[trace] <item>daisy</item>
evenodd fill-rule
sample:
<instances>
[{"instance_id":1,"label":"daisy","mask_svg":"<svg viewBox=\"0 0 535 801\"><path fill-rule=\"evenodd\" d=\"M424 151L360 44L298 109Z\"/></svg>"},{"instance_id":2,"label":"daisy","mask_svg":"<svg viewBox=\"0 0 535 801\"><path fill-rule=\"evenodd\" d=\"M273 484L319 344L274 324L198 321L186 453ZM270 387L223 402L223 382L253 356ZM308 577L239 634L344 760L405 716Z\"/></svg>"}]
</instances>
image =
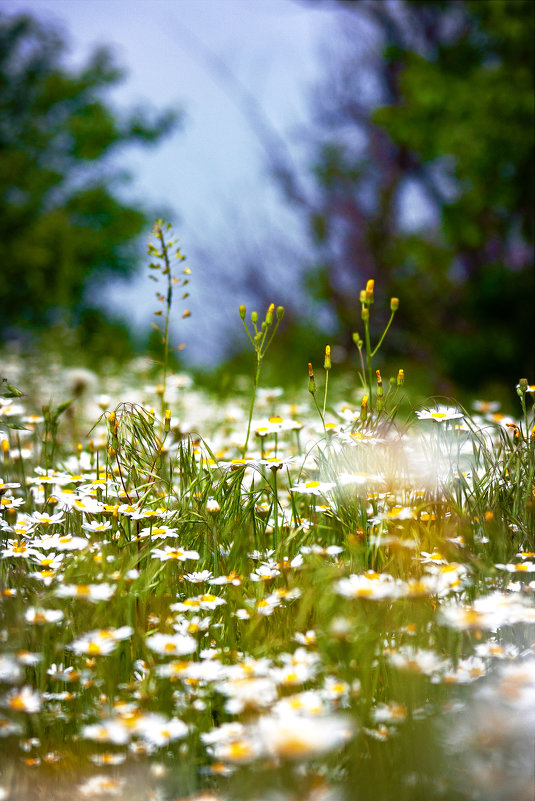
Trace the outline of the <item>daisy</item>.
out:
<instances>
[{"instance_id":1,"label":"daisy","mask_svg":"<svg viewBox=\"0 0 535 801\"><path fill-rule=\"evenodd\" d=\"M25 542L18 540L8 540L8 547L2 550L2 557L5 558L12 557L19 558L21 557L26 558L32 556L37 552Z\"/></svg>"},{"instance_id":2,"label":"daisy","mask_svg":"<svg viewBox=\"0 0 535 801\"><path fill-rule=\"evenodd\" d=\"M423 409L416 412L418 419L423 420L432 420L438 423L442 423L457 419L461 419L464 418L464 414L454 407L440 406L433 410Z\"/></svg>"},{"instance_id":3,"label":"daisy","mask_svg":"<svg viewBox=\"0 0 535 801\"><path fill-rule=\"evenodd\" d=\"M188 727L183 721L175 717L171 719L167 719L162 715L154 713L150 713L143 716L135 732L150 744L158 748L166 745L170 742L185 737L188 732Z\"/></svg>"},{"instance_id":4,"label":"daisy","mask_svg":"<svg viewBox=\"0 0 535 801\"><path fill-rule=\"evenodd\" d=\"M129 638L133 634L133 629L128 626L124 626L117 629L103 629L94 631L82 636L74 641L67 647L78 654L85 654L91 656L102 655L106 655L114 651L119 641Z\"/></svg>"},{"instance_id":5,"label":"daisy","mask_svg":"<svg viewBox=\"0 0 535 801\"><path fill-rule=\"evenodd\" d=\"M105 532L111 529L112 525L110 521L100 522L93 520L92 521L83 523L82 525L82 529L90 533L98 533Z\"/></svg>"},{"instance_id":6,"label":"daisy","mask_svg":"<svg viewBox=\"0 0 535 801\"><path fill-rule=\"evenodd\" d=\"M16 711L25 712L30 714L40 711L42 700L41 694L28 685L20 689L14 689L7 693L2 700L2 705L10 708Z\"/></svg>"},{"instance_id":7,"label":"daisy","mask_svg":"<svg viewBox=\"0 0 535 801\"><path fill-rule=\"evenodd\" d=\"M178 611L182 612L189 611L194 611L200 609L208 610L227 603L224 599L215 595L207 593L202 595L185 599L184 601L175 603L170 606L171 611Z\"/></svg>"},{"instance_id":8,"label":"daisy","mask_svg":"<svg viewBox=\"0 0 535 801\"><path fill-rule=\"evenodd\" d=\"M64 617L64 613L60 610L55 610L31 607L30 606L25 613L25 619L27 623L41 625L47 623L56 623L61 621Z\"/></svg>"},{"instance_id":9,"label":"daisy","mask_svg":"<svg viewBox=\"0 0 535 801\"><path fill-rule=\"evenodd\" d=\"M289 488L289 491L294 492L300 492L304 494L310 494L318 496L333 489L337 485L333 482L307 481L309 482L300 482Z\"/></svg>"},{"instance_id":10,"label":"daisy","mask_svg":"<svg viewBox=\"0 0 535 801\"><path fill-rule=\"evenodd\" d=\"M175 548L166 545L161 549L157 548L151 550L152 558L156 558L163 562L171 560L180 561L184 561L190 559L196 560L200 558L198 552L193 550L184 550L180 548Z\"/></svg>"},{"instance_id":11,"label":"daisy","mask_svg":"<svg viewBox=\"0 0 535 801\"><path fill-rule=\"evenodd\" d=\"M63 598L79 598L93 602L106 601L110 599L115 593L116 587L108 583L99 583L101 584L81 585L71 585L63 584L58 587L55 592L56 597Z\"/></svg>"},{"instance_id":12,"label":"daisy","mask_svg":"<svg viewBox=\"0 0 535 801\"><path fill-rule=\"evenodd\" d=\"M65 516L63 511L58 512L52 515L35 511L30 515L32 520L41 525L48 526L53 525L59 523L63 521Z\"/></svg>"},{"instance_id":13,"label":"daisy","mask_svg":"<svg viewBox=\"0 0 535 801\"><path fill-rule=\"evenodd\" d=\"M179 633L172 635L168 635L161 633L156 633L146 638L146 644L152 650L161 655L179 656L192 653L197 649L197 642L192 636L185 634Z\"/></svg>"},{"instance_id":14,"label":"daisy","mask_svg":"<svg viewBox=\"0 0 535 801\"><path fill-rule=\"evenodd\" d=\"M353 727L348 719L332 715L317 717L292 713L280 715L266 716L260 718L256 727L256 733L266 752L273 756L285 759L292 759L311 758L342 747L353 735Z\"/></svg>"},{"instance_id":15,"label":"daisy","mask_svg":"<svg viewBox=\"0 0 535 801\"><path fill-rule=\"evenodd\" d=\"M394 579L388 574L377 574L372 571L368 571L367 573L360 575L353 574L336 582L335 589L339 594L347 598L363 598L373 600L381 600L386 598L393 599L398 598L405 594L405 588L403 583L398 580Z\"/></svg>"}]
</instances>

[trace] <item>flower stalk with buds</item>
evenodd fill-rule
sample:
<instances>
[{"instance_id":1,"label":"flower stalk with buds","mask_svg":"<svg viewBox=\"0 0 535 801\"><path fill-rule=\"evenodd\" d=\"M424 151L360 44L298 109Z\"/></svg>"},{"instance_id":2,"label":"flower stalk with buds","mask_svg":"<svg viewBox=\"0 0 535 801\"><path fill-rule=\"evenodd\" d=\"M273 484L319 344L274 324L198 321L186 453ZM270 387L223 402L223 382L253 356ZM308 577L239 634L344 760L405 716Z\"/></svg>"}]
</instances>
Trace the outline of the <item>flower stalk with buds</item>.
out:
<instances>
[{"instance_id":1,"label":"flower stalk with buds","mask_svg":"<svg viewBox=\"0 0 535 801\"><path fill-rule=\"evenodd\" d=\"M392 323L395 314L399 307L399 298L390 298L390 317L375 347L372 349L370 330L370 311L374 301L374 279L367 280L366 288L360 292L361 316L364 327L364 341L357 332L353 334L353 340L359 351L361 366L361 377L363 385L367 392L367 401L370 409L373 409L373 359L379 350ZM376 401L375 408L380 412L384 407L382 380L379 371L376 371L377 380ZM365 347L365 363L362 351Z\"/></svg>"},{"instance_id":2,"label":"flower stalk with buds","mask_svg":"<svg viewBox=\"0 0 535 801\"><path fill-rule=\"evenodd\" d=\"M248 337L255 351L256 357L256 365L250 409L249 413L247 433L245 443L243 449L243 458L245 458L249 440L257 388L259 380L262 360L273 339L284 314L284 306L278 306L275 310L275 306L272 302L268 308L264 319L258 328L258 314L255 310L251 314L252 332L249 328L246 321L246 305L239 305L239 314Z\"/></svg>"},{"instance_id":3,"label":"flower stalk with buds","mask_svg":"<svg viewBox=\"0 0 535 801\"><path fill-rule=\"evenodd\" d=\"M153 241L149 241L147 252L153 260L148 267L152 271L159 271L166 280L166 295L156 292L156 297L158 301L165 304L165 322L162 329L157 324L152 325L161 335L161 342L163 346L162 381L159 393L161 400L161 417L163 422L167 404L165 399L170 349L169 344L169 333L174 286L178 284L182 290L188 283L191 272L189 267L183 268L181 278L173 275L173 268L183 263L186 258L181 252L177 244L179 239L167 238L172 235L171 225L158 219L155 223L152 230ZM191 316L190 310L186 308L182 315L182 319ZM157 277L151 272L149 276L153 281L158 281ZM160 309L153 313L157 316L162 316L162 310ZM190 293L186 292L182 295L182 300L186 299ZM182 350L184 346L180 344L176 350Z\"/></svg>"}]
</instances>

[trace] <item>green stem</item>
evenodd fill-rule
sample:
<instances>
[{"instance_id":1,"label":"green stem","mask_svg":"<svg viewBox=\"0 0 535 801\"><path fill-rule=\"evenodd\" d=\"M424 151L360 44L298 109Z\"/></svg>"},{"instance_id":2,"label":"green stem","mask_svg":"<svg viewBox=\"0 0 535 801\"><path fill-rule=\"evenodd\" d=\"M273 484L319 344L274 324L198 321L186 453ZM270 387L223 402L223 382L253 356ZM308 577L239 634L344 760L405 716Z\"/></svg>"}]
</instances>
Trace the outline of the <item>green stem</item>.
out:
<instances>
[{"instance_id":1,"label":"green stem","mask_svg":"<svg viewBox=\"0 0 535 801\"><path fill-rule=\"evenodd\" d=\"M247 450L250 433L252 419L257 388L260 374L261 363L262 355L257 350L257 366L254 380L253 391L250 408L248 422L248 426L245 444L243 449L242 458L245 458Z\"/></svg>"},{"instance_id":2,"label":"green stem","mask_svg":"<svg viewBox=\"0 0 535 801\"><path fill-rule=\"evenodd\" d=\"M365 330L366 358L366 362L368 377L368 387L369 405L370 411L372 408L372 366L373 354L371 349L369 321L367 318L364 322Z\"/></svg>"},{"instance_id":3,"label":"green stem","mask_svg":"<svg viewBox=\"0 0 535 801\"><path fill-rule=\"evenodd\" d=\"M372 358L376 354L380 347L389 329L394 318L395 312L392 312L389 320L383 332L377 345L371 354Z\"/></svg>"},{"instance_id":4,"label":"green stem","mask_svg":"<svg viewBox=\"0 0 535 801\"><path fill-rule=\"evenodd\" d=\"M328 389L329 371L327 370L326 369L325 387L324 391L323 412L322 417L324 421L325 419L326 404Z\"/></svg>"},{"instance_id":5,"label":"green stem","mask_svg":"<svg viewBox=\"0 0 535 801\"><path fill-rule=\"evenodd\" d=\"M273 476L273 504L274 526L274 547L277 548L279 543L278 511L278 492L277 475L278 469L274 466L271 470Z\"/></svg>"}]
</instances>

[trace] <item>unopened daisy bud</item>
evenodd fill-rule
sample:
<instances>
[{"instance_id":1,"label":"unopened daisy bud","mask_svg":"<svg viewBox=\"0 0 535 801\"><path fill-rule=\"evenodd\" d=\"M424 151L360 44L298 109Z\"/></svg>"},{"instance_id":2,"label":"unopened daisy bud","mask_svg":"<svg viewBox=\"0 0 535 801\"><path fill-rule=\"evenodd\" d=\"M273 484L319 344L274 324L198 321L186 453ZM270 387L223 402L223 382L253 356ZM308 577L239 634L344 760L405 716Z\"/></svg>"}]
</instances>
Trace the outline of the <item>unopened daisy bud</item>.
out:
<instances>
[{"instance_id":1,"label":"unopened daisy bud","mask_svg":"<svg viewBox=\"0 0 535 801\"><path fill-rule=\"evenodd\" d=\"M398 310L399 306L399 299L394 297L390 299L390 306L391 312L394 312Z\"/></svg>"},{"instance_id":2,"label":"unopened daisy bud","mask_svg":"<svg viewBox=\"0 0 535 801\"><path fill-rule=\"evenodd\" d=\"M360 291L359 300L361 304L365 304L367 301L366 290L362 290Z\"/></svg>"},{"instance_id":3,"label":"unopened daisy bud","mask_svg":"<svg viewBox=\"0 0 535 801\"><path fill-rule=\"evenodd\" d=\"M261 340L263 335L263 331L261 330L255 334L255 335L254 339L256 343L259 343Z\"/></svg>"},{"instance_id":4,"label":"unopened daisy bud","mask_svg":"<svg viewBox=\"0 0 535 801\"><path fill-rule=\"evenodd\" d=\"M527 392L528 388L528 380L525 378L521 378L519 381L518 387L520 391L524 394Z\"/></svg>"},{"instance_id":5,"label":"unopened daisy bud","mask_svg":"<svg viewBox=\"0 0 535 801\"><path fill-rule=\"evenodd\" d=\"M239 308L239 314L242 320L244 320L246 315L246 306L244 305L240 305Z\"/></svg>"},{"instance_id":6,"label":"unopened daisy bud","mask_svg":"<svg viewBox=\"0 0 535 801\"><path fill-rule=\"evenodd\" d=\"M368 397L366 394L362 399L361 403L360 418L362 422L366 421L368 409Z\"/></svg>"},{"instance_id":7,"label":"unopened daisy bud","mask_svg":"<svg viewBox=\"0 0 535 801\"><path fill-rule=\"evenodd\" d=\"M276 316L278 321L280 321L282 318L284 314L284 310L285 311L283 306L278 306L276 310Z\"/></svg>"},{"instance_id":8,"label":"unopened daisy bud","mask_svg":"<svg viewBox=\"0 0 535 801\"><path fill-rule=\"evenodd\" d=\"M171 416L171 411L170 409L166 409L165 413L164 428L165 432L167 432L170 430Z\"/></svg>"},{"instance_id":9,"label":"unopened daisy bud","mask_svg":"<svg viewBox=\"0 0 535 801\"><path fill-rule=\"evenodd\" d=\"M403 369L399 369L397 379L397 385L401 387L404 383L404 371Z\"/></svg>"},{"instance_id":10,"label":"unopened daisy bud","mask_svg":"<svg viewBox=\"0 0 535 801\"><path fill-rule=\"evenodd\" d=\"M366 296L366 302L368 303L372 303L374 298L373 299L374 291L374 281L375 280L371 279L367 281L367 283L365 292Z\"/></svg>"},{"instance_id":11,"label":"unopened daisy bud","mask_svg":"<svg viewBox=\"0 0 535 801\"><path fill-rule=\"evenodd\" d=\"M331 349L329 345L326 345L325 349L324 368L326 370L330 370L332 365L331 364Z\"/></svg>"},{"instance_id":12,"label":"unopened daisy bud","mask_svg":"<svg viewBox=\"0 0 535 801\"><path fill-rule=\"evenodd\" d=\"M212 514L215 514L220 511L220 505L216 499L212 499L208 498L206 502L206 511Z\"/></svg>"},{"instance_id":13,"label":"unopened daisy bud","mask_svg":"<svg viewBox=\"0 0 535 801\"><path fill-rule=\"evenodd\" d=\"M258 313L255 311L254 310L251 314L251 319L253 324L256 324L258 320Z\"/></svg>"},{"instance_id":14,"label":"unopened daisy bud","mask_svg":"<svg viewBox=\"0 0 535 801\"><path fill-rule=\"evenodd\" d=\"M271 325L273 321L273 315L275 308L274 304L272 303L271 303L267 311L265 320L267 324L267 325Z\"/></svg>"},{"instance_id":15,"label":"unopened daisy bud","mask_svg":"<svg viewBox=\"0 0 535 801\"><path fill-rule=\"evenodd\" d=\"M354 343L360 351L363 345L363 341L357 331L352 334L352 338Z\"/></svg>"},{"instance_id":16,"label":"unopened daisy bud","mask_svg":"<svg viewBox=\"0 0 535 801\"><path fill-rule=\"evenodd\" d=\"M361 317L364 322L368 321L369 319L369 310L367 307L363 307L361 311Z\"/></svg>"},{"instance_id":17,"label":"unopened daisy bud","mask_svg":"<svg viewBox=\"0 0 535 801\"><path fill-rule=\"evenodd\" d=\"M313 395L316 391L316 387L313 370L312 365L311 363L308 363L309 381L308 387L308 391Z\"/></svg>"},{"instance_id":18,"label":"unopened daisy bud","mask_svg":"<svg viewBox=\"0 0 535 801\"><path fill-rule=\"evenodd\" d=\"M378 399L383 397L383 385L382 378L380 372L380 370L376 370L377 384L378 384L377 391Z\"/></svg>"}]
</instances>

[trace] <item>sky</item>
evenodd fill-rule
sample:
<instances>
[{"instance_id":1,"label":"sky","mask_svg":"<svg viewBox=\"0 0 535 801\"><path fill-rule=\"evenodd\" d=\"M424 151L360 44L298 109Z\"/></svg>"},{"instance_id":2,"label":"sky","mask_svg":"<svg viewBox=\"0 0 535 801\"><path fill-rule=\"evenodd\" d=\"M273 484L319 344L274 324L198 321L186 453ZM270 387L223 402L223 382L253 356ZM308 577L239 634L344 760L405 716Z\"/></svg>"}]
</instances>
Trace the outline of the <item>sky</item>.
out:
<instances>
[{"instance_id":1,"label":"sky","mask_svg":"<svg viewBox=\"0 0 535 801\"><path fill-rule=\"evenodd\" d=\"M222 355L238 323L237 306L247 298L233 295L225 298L202 258L203 248L218 249L228 261L239 240L239 232L253 226L284 225L284 208L267 176L266 159L261 142L239 106L237 85L255 99L270 127L289 142L293 132L308 124L308 94L320 71L319 48L335 32L335 11L329 3L312 3L299 0L0 0L0 8L6 13L28 11L62 27L70 44L69 63L81 65L95 46L110 44L120 65L127 70L127 80L112 93L118 107L148 104L156 108L176 106L184 113L182 128L155 148L126 151L117 162L135 175L127 193L168 212L192 272L189 301L192 317L182 323L178 337L186 343L190 362L211 363ZM155 307L154 286L143 269L138 278L108 287L101 302L139 328L148 327ZM233 270L231 263L221 264L222 274Z\"/></svg>"}]
</instances>

